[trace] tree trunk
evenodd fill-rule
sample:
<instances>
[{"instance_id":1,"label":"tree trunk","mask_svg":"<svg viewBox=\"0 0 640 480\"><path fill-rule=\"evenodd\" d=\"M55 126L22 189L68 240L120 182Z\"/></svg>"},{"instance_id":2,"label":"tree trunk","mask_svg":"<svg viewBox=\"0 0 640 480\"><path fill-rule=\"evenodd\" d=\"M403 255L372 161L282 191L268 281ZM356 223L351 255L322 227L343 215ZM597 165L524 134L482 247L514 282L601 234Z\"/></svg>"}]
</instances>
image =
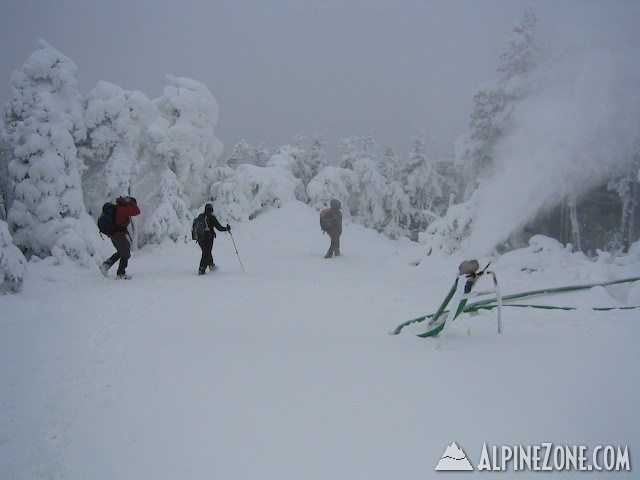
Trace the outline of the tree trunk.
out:
<instances>
[{"instance_id":1,"label":"tree trunk","mask_svg":"<svg viewBox=\"0 0 640 480\"><path fill-rule=\"evenodd\" d=\"M623 199L621 222L621 229L623 248L623 253L628 253L631 244L635 233L635 215L637 203L637 198L639 193L638 180L634 177L630 186L630 193L627 197Z\"/></svg>"},{"instance_id":2,"label":"tree trunk","mask_svg":"<svg viewBox=\"0 0 640 480\"><path fill-rule=\"evenodd\" d=\"M571 225L571 235L573 246L573 252L582 251L581 245L580 234L580 230L578 221L577 210L577 203L575 195L571 195L569 199L569 214Z\"/></svg>"}]
</instances>

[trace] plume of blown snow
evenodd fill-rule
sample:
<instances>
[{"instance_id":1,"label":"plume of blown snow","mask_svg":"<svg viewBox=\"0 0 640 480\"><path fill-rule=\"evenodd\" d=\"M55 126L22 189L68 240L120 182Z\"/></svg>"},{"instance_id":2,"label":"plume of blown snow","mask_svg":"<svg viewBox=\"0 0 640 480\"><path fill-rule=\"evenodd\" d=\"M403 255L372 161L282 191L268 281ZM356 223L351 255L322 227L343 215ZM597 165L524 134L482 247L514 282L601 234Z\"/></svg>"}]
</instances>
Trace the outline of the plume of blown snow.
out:
<instances>
[{"instance_id":1,"label":"plume of blown snow","mask_svg":"<svg viewBox=\"0 0 640 480\"><path fill-rule=\"evenodd\" d=\"M606 181L614 169L630 158L637 145L640 129L640 58L637 47L609 47L573 50L545 65L540 76L543 83L540 92L517 105L511 117L511 126L494 150L495 174L477 192L477 212L469 239L468 252L472 257L489 253L493 248L536 218L538 214L556 206L570 195L577 196Z\"/></svg>"}]
</instances>

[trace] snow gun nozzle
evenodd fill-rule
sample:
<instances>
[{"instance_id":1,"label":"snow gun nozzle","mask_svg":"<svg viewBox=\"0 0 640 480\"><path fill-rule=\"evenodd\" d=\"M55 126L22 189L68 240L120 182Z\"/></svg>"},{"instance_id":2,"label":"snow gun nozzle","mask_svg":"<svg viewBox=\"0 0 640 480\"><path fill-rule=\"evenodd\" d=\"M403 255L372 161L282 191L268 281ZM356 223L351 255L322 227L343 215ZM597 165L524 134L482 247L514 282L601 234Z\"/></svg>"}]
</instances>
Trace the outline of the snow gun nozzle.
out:
<instances>
[{"instance_id":1,"label":"snow gun nozzle","mask_svg":"<svg viewBox=\"0 0 640 480\"><path fill-rule=\"evenodd\" d=\"M478 260L473 260L469 261L463 261L459 266L459 276L466 275L470 275L475 276L476 272L480 268Z\"/></svg>"},{"instance_id":2,"label":"snow gun nozzle","mask_svg":"<svg viewBox=\"0 0 640 480\"><path fill-rule=\"evenodd\" d=\"M465 284L464 291L466 294L470 293L476 281L479 277L485 273L491 262L488 263L483 270L479 271L480 266L478 260L472 260L470 261L463 261L459 266L459 276L466 276L467 280Z\"/></svg>"}]
</instances>

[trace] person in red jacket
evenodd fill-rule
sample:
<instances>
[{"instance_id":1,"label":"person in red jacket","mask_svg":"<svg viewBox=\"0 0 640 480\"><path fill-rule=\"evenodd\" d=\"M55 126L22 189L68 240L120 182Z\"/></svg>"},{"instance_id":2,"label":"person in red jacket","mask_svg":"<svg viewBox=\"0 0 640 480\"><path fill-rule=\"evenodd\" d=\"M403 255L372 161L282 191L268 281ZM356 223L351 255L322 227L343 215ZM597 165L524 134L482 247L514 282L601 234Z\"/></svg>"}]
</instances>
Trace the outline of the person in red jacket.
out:
<instances>
[{"instance_id":1,"label":"person in red jacket","mask_svg":"<svg viewBox=\"0 0 640 480\"><path fill-rule=\"evenodd\" d=\"M117 277L121 279L130 279L131 277L125 273L130 255L131 246L128 238L128 228L130 221L130 217L140 215L140 210L134 197L117 197L116 202L115 218L116 230L109 237L117 251L111 257L101 264L100 269L101 273L106 276L109 269L112 266L119 260L119 264L117 272Z\"/></svg>"}]
</instances>

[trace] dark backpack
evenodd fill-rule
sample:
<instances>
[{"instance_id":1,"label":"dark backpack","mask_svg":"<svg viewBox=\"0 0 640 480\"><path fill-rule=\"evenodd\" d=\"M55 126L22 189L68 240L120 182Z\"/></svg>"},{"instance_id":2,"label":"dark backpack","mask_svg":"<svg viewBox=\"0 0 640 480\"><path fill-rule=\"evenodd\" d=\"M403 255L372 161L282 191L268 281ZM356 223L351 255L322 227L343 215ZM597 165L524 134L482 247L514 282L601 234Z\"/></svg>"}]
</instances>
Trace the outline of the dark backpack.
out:
<instances>
[{"instance_id":1,"label":"dark backpack","mask_svg":"<svg viewBox=\"0 0 640 480\"><path fill-rule=\"evenodd\" d=\"M323 231L328 232L334 228L334 220L332 215L331 208L326 208L320 211L320 226Z\"/></svg>"},{"instance_id":2,"label":"dark backpack","mask_svg":"<svg viewBox=\"0 0 640 480\"><path fill-rule=\"evenodd\" d=\"M195 218L192 224L192 239L197 241L204 239L205 233L208 229L205 215L201 213L200 215Z\"/></svg>"},{"instance_id":3,"label":"dark backpack","mask_svg":"<svg viewBox=\"0 0 640 480\"><path fill-rule=\"evenodd\" d=\"M115 219L116 210L117 206L110 202L106 202L103 206L102 212L100 216L97 221L97 224L100 232L107 235L111 235L118 231L118 227L116 226Z\"/></svg>"}]
</instances>

